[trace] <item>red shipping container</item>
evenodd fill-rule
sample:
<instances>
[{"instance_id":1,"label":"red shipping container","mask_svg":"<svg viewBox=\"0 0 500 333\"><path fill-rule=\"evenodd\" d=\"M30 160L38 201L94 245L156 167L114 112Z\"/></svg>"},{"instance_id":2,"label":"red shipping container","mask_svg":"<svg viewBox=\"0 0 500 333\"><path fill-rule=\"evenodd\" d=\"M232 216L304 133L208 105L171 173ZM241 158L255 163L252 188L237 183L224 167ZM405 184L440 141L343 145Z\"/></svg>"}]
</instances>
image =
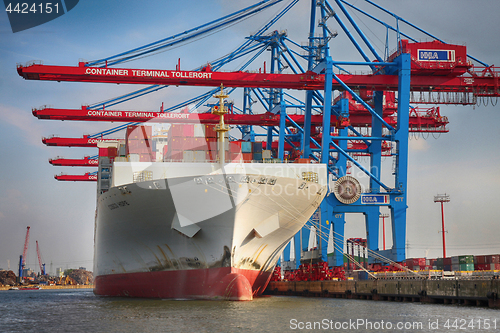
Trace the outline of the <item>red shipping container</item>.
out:
<instances>
[{"instance_id":1,"label":"red shipping container","mask_svg":"<svg viewBox=\"0 0 500 333\"><path fill-rule=\"evenodd\" d=\"M113 158L117 156L118 152L116 147L108 147L108 157L113 157Z\"/></svg>"},{"instance_id":2,"label":"red shipping container","mask_svg":"<svg viewBox=\"0 0 500 333\"><path fill-rule=\"evenodd\" d=\"M490 270L490 264L480 263L482 264L475 264L475 270Z\"/></svg>"},{"instance_id":3,"label":"red shipping container","mask_svg":"<svg viewBox=\"0 0 500 333\"><path fill-rule=\"evenodd\" d=\"M152 138L152 127L150 126L140 126L140 134L141 138L145 138L150 139Z\"/></svg>"},{"instance_id":4,"label":"red shipping container","mask_svg":"<svg viewBox=\"0 0 500 333\"><path fill-rule=\"evenodd\" d=\"M443 265L450 266L451 266L452 262L451 264L451 257L447 257L449 258L443 258Z\"/></svg>"},{"instance_id":5,"label":"red shipping container","mask_svg":"<svg viewBox=\"0 0 500 333\"><path fill-rule=\"evenodd\" d=\"M424 258L414 258L410 260L414 261L413 262L413 265L416 266L426 266L426 259Z\"/></svg>"},{"instance_id":6,"label":"red shipping container","mask_svg":"<svg viewBox=\"0 0 500 333\"><path fill-rule=\"evenodd\" d=\"M126 153L127 154L145 154L150 152L150 148L149 150L148 147L144 145L141 145L137 146L127 146Z\"/></svg>"},{"instance_id":7,"label":"red shipping container","mask_svg":"<svg viewBox=\"0 0 500 333\"><path fill-rule=\"evenodd\" d=\"M164 145L163 148L163 156L166 156L168 152L168 145Z\"/></svg>"},{"instance_id":8,"label":"red shipping container","mask_svg":"<svg viewBox=\"0 0 500 333\"><path fill-rule=\"evenodd\" d=\"M477 264L486 264L486 257L485 255L481 255L479 256L474 256L474 263Z\"/></svg>"},{"instance_id":9,"label":"red shipping container","mask_svg":"<svg viewBox=\"0 0 500 333\"><path fill-rule=\"evenodd\" d=\"M155 158L150 154L140 154L139 157L140 162L154 162Z\"/></svg>"},{"instance_id":10,"label":"red shipping container","mask_svg":"<svg viewBox=\"0 0 500 333\"><path fill-rule=\"evenodd\" d=\"M253 157L252 153L242 153L243 160L246 161L252 161L252 155Z\"/></svg>"},{"instance_id":11,"label":"red shipping container","mask_svg":"<svg viewBox=\"0 0 500 333\"><path fill-rule=\"evenodd\" d=\"M184 143L183 145L183 149L186 150L206 150L207 145L206 144L203 138L191 137L185 137L187 138L183 138Z\"/></svg>"},{"instance_id":12,"label":"red shipping container","mask_svg":"<svg viewBox=\"0 0 500 333\"><path fill-rule=\"evenodd\" d=\"M195 138L193 137L185 137L181 139L182 141L182 149L185 150L195 150L196 146L195 142Z\"/></svg>"},{"instance_id":13,"label":"red shipping container","mask_svg":"<svg viewBox=\"0 0 500 333\"><path fill-rule=\"evenodd\" d=\"M107 157L108 155L108 149L106 148L99 148L99 156L103 157Z\"/></svg>"},{"instance_id":14,"label":"red shipping container","mask_svg":"<svg viewBox=\"0 0 500 333\"><path fill-rule=\"evenodd\" d=\"M243 158L243 157L242 153L238 153L232 152L230 153L231 161L236 162L240 162Z\"/></svg>"},{"instance_id":15,"label":"red shipping container","mask_svg":"<svg viewBox=\"0 0 500 333\"><path fill-rule=\"evenodd\" d=\"M169 159L172 159L174 161L182 161L183 159L183 150L171 150L169 156L170 154Z\"/></svg>"},{"instance_id":16,"label":"red shipping container","mask_svg":"<svg viewBox=\"0 0 500 333\"><path fill-rule=\"evenodd\" d=\"M172 124L169 130L169 138L172 137L172 138L177 137L182 137L183 135L183 126L185 125L179 124Z\"/></svg>"},{"instance_id":17,"label":"red shipping container","mask_svg":"<svg viewBox=\"0 0 500 333\"><path fill-rule=\"evenodd\" d=\"M241 141L231 141L233 142L229 142L230 152L233 153L240 153L241 151Z\"/></svg>"},{"instance_id":18,"label":"red shipping container","mask_svg":"<svg viewBox=\"0 0 500 333\"><path fill-rule=\"evenodd\" d=\"M175 137L177 138L172 138L170 142L169 140L169 146L170 146L172 150L183 150L184 145L184 141L183 138Z\"/></svg>"},{"instance_id":19,"label":"red shipping container","mask_svg":"<svg viewBox=\"0 0 500 333\"><path fill-rule=\"evenodd\" d=\"M215 138L217 137L217 133L214 129L214 125L205 125L205 137L208 138Z\"/></svg>"},{"instance_id":20,"label":"red shipping container","mask_svg":"<svg viewBox=\"0 0 500 333\"><path fill-rule=\"evenodd\" d=\"M498 264L500 263L500 255L491 255L487 256L487 263Z\"/></svg>"},{"instance_id":21,"label":"red shipping container","mask_svg":"<svg viewBox=\"0 0 500 333\"><path fill-rule=\"evenodd\" d=\"M205 142L205 138L201 138L197 137L195 139L197 149L195 150L208 150L208 146L206 140Z\"/></svg>"},{"instance_id":22,"label":"red shipping container","mask_svg":"<svg viewBox=\"0 0 500 333\"><path fill-rule=\"evenodd\" d=\"M208 141L207 149L211 151L217 152L218 148L217 150L217 142L215 141Z\"/></svg>"},{"instance_id":23,"label":"red shipping container","mask_svg":"<svg viewBox=\"0 0 500 333\"><path fill-rule=\"evenodd\" d=\"M187 124L189 125L183 125L183 136L186 137L194 137L194 126L191 124Z\"/></svg>"},{"instance_id":24,"label":"red shipping container","mask_svg":"<svg viewBox=\"0 0 500 333\"><path fill-rule=\"evenodd\" d=\"M135 140L147 138L151 139L152 135L152 127L150 126L146 126L142 125L140 126L128 126L127 128L126 135L126 139L135 139Z\"/></svg>"}]
</instances>

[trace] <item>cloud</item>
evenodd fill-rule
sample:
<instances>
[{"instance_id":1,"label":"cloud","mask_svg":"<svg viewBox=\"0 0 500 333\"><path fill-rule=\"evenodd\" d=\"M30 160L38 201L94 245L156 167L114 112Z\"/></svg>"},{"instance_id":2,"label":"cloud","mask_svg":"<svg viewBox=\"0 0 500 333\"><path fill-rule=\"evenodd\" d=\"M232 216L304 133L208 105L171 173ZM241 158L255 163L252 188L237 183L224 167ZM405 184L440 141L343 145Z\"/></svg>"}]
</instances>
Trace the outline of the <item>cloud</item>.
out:
<instances>
[{"instance_id":1,"label":"cloud","mask_svg":"<svg viewBox=\"0 0 500 333\"><path fill-rule=\"evenodd\" d=\"M408 141L410 151L419 151L423 152L428 151L430 147L427 141L421 138L417 139L413 139Z\"/></svg>"},{"instance_id":2,"label":"cloud","mask_svg":"<svg viewBox=\"0 0 500 333\"><path fill-rule=\"evenodd\" d=\"M36 119L31 115L33 114L26 112L26 110L0 104L0 115L2 120L7 123L19 129L23 133L22 137L24 137L26 142L32 145L39 147L40 145L40 138L42 137L42 133L40 129L35 126Z\"/></svg>"}]
</instances>

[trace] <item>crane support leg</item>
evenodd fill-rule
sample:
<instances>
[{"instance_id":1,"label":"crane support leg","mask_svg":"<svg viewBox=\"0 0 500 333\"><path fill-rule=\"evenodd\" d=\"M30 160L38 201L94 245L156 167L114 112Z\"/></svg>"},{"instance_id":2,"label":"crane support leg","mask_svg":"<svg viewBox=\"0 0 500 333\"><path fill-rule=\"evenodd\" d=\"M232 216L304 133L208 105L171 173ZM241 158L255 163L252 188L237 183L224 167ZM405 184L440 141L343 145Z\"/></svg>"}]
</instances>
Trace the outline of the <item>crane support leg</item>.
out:
<instances>
[{"instance_id":1,"label":"crane support leg","mask_svg":"<svg viewBox=\"0 0 500 333\"><path fill-rule=\"evenodd\" d=\"M285 141L286 119L286 107L283 98L281 98L280 109L280 122L279 131L278 152L278 158L284 161L284 147Z\"/></svg>"},{"instance_id":2,"label":"crane support leg","mask_svg":"<svg viewBox=\"0 0 500 333\"><path fill-rule=\"evenodd\" d=\"M329 203L325 202L325 205L328 206L329 213L331 213L327 215L330 217L329 223L331 224L332 232L333 251L328 258L328 262L329 266L343 266L343 254L344 242L343 238L345 227L345 213L333 213L333 207ZM328 230L331 228L328 226Z\"/></svg>"},{"instance_id":3,"label":"crane support leg","mask_svg":"<svg viewBox=\"0 0 500 333\"><path fill-rule=\"evenodd\" d=\"M296 265L296 269L298 269L300 265L301 254L302 250L302 244L301 239L302 231L306 229L303 228L302 230L295 234L294 238L295 256Z\"/></svg>"},{"instance_id":4,"label":"crane support leg","mask_svg":"<svg viewBox=\"0 0 500 333\"><path fill-rule=\"evenodd\" d=\"M393 237L392 260L401 261L405 260L406 226L407 194L408 149L409 117L409 113L405 111L409 109L410 91L410 78L411 60L409 54L403 53L395 60L398 64L399 73L398 102L398 116L397 129L395 133L396 149L396 169L395 182L396 188L401 195L391 196L391 208Z\"/></svg>"},{"instance_id":5,"label":"crane support leg","mask_svg":"<svg viewBox=\"0 0 500 333\"><path fill-rule=\"evenodd\" d=\"M365 220L366 231L367 247L370 250L374 251L378 251L379 235L379 206L369 206L371 207L366 207L364 212Z\"/></svg>"}]
</instances>

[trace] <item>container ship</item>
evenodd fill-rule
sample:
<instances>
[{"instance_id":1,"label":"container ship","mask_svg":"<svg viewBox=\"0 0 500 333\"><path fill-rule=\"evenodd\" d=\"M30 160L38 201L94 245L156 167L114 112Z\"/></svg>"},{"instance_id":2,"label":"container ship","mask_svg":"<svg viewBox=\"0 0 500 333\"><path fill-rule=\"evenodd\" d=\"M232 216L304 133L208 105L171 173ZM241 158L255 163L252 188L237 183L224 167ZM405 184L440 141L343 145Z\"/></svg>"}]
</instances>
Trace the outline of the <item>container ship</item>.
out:
<instances>
[{"instance_id":1,"label":"container ship","mask_svg":"<svg viewBox=\"0 0 500 333\"><path fill-rule=\"evenodd\" d=\"M327 172L325 164L311 163L286 163L272 158L270 150L263 149L263 142L227 141L228 126L223 124L223 112L218 125L174 124L168 130L168 135L153 136L151 126L129 126L124 146L120 141L99 143L98 194L95 225L94 270L94 291L95 295L187 299L251 300L265 290L282 251L291 238L300 230L318 208L327 191Z\"/></svg>"}]
</instances>

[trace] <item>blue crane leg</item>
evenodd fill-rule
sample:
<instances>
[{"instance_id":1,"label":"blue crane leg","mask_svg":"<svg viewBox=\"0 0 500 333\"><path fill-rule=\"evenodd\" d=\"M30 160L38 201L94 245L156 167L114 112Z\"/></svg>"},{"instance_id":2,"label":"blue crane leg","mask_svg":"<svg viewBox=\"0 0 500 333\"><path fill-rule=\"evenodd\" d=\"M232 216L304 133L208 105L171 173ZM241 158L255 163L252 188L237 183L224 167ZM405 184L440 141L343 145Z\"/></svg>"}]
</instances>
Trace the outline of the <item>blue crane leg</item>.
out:
<instances>
[{"instance_id":1,"label":"blue crane leg","mask_svg":"<svg viewBox=\"0 0 500 333\"><path fill-rule=\"evenodd\" d=\"M407 191L408 151L409 115L410 85L410 78L411 62L410 55L403 53L396 60L399 69L398 74L399 78L398 95L398 114L397 129L395 133L395 139L397 148L396 163L396 171L395 180L396 188L401 194L396 196L392 196L391 201L392 226L393 236L393 247L392 252L393 258L397 261L401 261L405 259L406 227Z\"/></svg>"}]
</instances>

